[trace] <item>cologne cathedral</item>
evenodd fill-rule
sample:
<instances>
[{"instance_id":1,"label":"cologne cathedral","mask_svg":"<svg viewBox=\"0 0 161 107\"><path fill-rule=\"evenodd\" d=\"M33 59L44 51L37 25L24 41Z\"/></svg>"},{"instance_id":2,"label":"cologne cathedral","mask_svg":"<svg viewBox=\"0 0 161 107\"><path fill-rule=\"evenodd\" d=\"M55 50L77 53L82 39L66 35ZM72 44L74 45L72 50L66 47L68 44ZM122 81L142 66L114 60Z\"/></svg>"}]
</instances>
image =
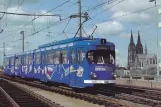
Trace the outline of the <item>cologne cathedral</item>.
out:
<instances>
[{"instance_id":1,"label":"cologne cathedral","mask_svg":"<svg viewBox=\"0 0 161 107\"><path fill-rule=\"evenodd\" d=\"M148 54L147 49L146 43L145 45L145 49L143 49L143 46L141 42L140 34L138 31L138 37L136 46L133 39L133 35L131 30L131 34L130 43L128 47L128 68L131 69L141 69L146 70L144 69L148 70L146 69L151 70L149 69L153 70L151 69L155 70L156 68L157 60L157 56L154 54Z\"/></svg>"}]
</instances>

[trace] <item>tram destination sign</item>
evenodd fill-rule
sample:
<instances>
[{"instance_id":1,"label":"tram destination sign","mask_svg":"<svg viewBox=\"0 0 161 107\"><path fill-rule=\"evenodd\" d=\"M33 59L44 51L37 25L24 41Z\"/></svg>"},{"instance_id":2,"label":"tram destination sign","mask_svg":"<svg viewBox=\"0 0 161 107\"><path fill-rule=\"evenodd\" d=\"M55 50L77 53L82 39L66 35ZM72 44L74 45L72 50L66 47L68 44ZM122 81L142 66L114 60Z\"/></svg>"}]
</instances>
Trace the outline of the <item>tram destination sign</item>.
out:
<instances>
[{"instance_id":1,"label":"tram destination sign","mask_svg":"<svg viewBox=\"0 0 161 107\"><path fill-rule=\"evenodd\" d=\"M98 45L100 46L96 46L96 50L110 50L110 47L108 46L102 46Z\"/></svg>"}]
</instances>

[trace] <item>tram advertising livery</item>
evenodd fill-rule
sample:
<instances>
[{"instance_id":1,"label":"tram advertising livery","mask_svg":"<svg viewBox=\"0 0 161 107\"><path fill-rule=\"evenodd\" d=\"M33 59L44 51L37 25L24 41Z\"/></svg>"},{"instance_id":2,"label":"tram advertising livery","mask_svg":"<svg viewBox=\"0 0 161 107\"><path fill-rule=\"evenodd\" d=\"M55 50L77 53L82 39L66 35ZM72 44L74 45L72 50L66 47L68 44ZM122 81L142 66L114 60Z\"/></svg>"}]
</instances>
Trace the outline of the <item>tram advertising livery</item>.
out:
<instances>
[{"instance_id":1,"label":"tram advertising livery","mask_svg":"<svg viewBox=\"0 0 161 107\"><path fill-rule=\"evenodd\" d=\"M115 83L115 76L116 78L115 69L115 45L107 40L98 38L92 39L94 38L75 37L77 38L73 38L47 44L38 47L38 49L33 50L22 53L18 53L13 55L9 55L4 57L4 69L5 67L4 73L11 76L17 76L23 78L27 78L34 79L46 82L53 82L66 84L72 87L84 88L87 87L92 87L96 84L111 84Z\"/></svg>"}]
</instances>

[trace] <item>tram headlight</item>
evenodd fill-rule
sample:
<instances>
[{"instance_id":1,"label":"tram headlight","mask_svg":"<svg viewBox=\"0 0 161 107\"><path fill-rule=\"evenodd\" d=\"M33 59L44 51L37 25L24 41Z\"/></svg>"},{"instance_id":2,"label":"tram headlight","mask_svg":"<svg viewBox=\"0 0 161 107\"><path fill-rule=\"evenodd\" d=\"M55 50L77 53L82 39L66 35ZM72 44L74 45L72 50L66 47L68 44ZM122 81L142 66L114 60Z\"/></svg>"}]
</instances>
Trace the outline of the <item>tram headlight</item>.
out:
<instances>
[{"instance_id":1,"label":"tram headlight","mask_svg":"<svg viewBox=\"0 0 161 107\"><path fill-rule=\"evenodd\" d=\"M94 79L98 78L97 74L93 72L91 72L91 78Z\"/></svg>"}]
</instances>

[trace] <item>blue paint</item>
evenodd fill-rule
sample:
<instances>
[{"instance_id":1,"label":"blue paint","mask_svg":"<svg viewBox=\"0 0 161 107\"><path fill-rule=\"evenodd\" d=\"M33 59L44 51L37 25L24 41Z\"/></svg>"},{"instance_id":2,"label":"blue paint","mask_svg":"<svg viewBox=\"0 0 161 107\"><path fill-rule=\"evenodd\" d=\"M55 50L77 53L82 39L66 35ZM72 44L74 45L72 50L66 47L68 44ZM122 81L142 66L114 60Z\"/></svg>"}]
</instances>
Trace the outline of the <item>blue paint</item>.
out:
<instances>
[{"instance_id":1,"label":"blue paint","mask_svg":"<svg viewBox=\"0 0 161 107\"><path fill-rule=\"evenodd\" d=\"M42 81L50 81L54 82L63 83L73 87L79 87L83 88L86 87L95 85L91 83L89 84L84 83L84 80L93 80L91 77L91 72L92 72L96 73L98 77L96 80L113 80L112 75L112 74L115 70L115 64L90 64L87 58L87 53L92 50L96 50L96 46L106 46L110 47L108 51L115 51L115 45L112 43L107 41L105 44L101 44L101 39L99 38L94 39L86 38L71 38L65 40L54 42L47 44L39 46L38 49L33 50L22 53L14 54L16 55L11 55L4 57L5 60L9 59L9 63L5 64L4 65L6 74L11 75L20 76L26 78L31 78L38 79ZM55 52L53 55L54 56L49 58L48 54L57 51L63 52L62 51L67 51L67 54L65 54L67 58L67 62L65 63L54 64L50 64L48 60L49 59L52 61L56 60ZM36 55L40 53L39 59L40 63L36 64ZM17 67L16 65L16 57L20 57L20 63ZM72 63L72 61L71 56L74 55L75 57L75 63ZM28 56L31 56L31 61L30 63L26 61ZM12 65L11 62L11 58L14 58L14 62ZM78 58L82 59L81 63L79 63ZM14 69L14 73L11 72L11 69ZM73 50L74 54L70 54ZM79 56L79 52L81 56L80 58ZM63 59L58 60L61 62L62 60Z\"/></svg>"}]
</instances>

